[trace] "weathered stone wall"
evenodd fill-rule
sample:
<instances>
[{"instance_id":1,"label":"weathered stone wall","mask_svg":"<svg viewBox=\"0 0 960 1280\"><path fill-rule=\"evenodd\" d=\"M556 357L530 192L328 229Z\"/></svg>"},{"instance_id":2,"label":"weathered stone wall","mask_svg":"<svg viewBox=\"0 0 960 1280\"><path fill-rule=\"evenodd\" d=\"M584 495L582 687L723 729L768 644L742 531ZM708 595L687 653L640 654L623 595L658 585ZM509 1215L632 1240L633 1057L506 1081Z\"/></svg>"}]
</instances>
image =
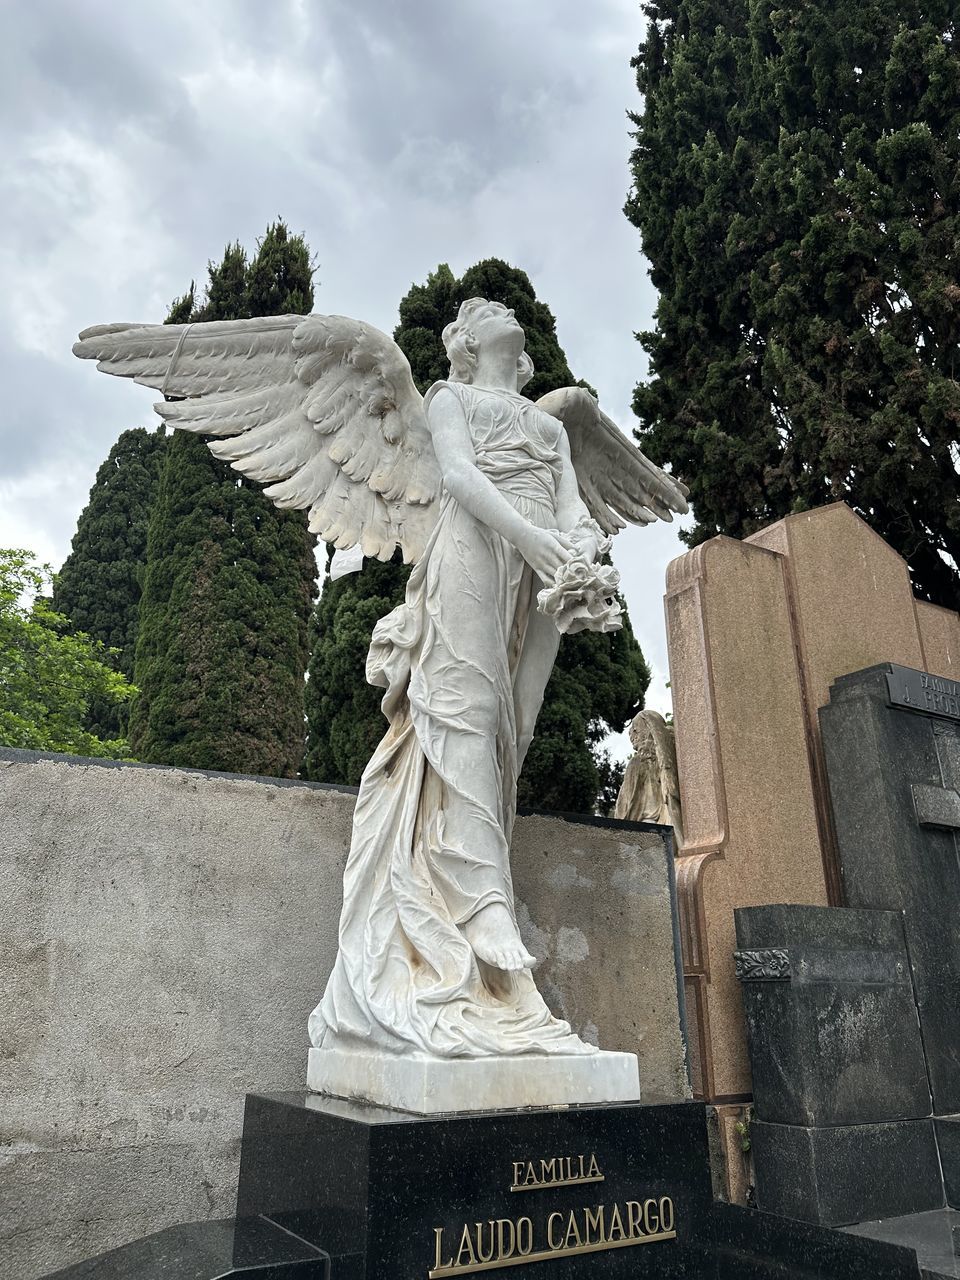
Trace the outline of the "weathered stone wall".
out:
<instances>
[{"instance_id":1,"label":"weathered stone wall","mask_svg":"<svg viewBox=\"0 0 960 1280\"><path fill-rule=\"evenodd\" d=\"M298 1089L306 1079L306 1016L321 992L335 953L342 870L348 847L354 795L341 789L143 766L120 766L0 750L0 929L5 940L0 956L0 1274L24 1280L177 1221L232 1214L243 1098L247 1091ZM530 816L519 819L514 845L515 879L526 943L543 962L538 977L553 1008L603 1047L638 1051L645 1098L653 1102L686 1096L671 901L672 858L661 829Z\"/></svg>"}]
</instances>

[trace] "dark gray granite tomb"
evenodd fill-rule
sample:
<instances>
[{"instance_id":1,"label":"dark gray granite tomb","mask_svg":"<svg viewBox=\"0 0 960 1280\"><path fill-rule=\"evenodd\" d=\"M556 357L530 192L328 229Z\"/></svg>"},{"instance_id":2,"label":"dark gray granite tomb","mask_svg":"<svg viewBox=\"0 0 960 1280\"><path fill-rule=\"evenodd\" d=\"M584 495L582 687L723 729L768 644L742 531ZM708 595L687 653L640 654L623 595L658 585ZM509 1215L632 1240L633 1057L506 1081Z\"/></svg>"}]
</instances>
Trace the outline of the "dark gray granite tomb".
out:
<instances>
[{"instance_id":1,"label":"dark gray granite tomb","mask_svg":"<svg viewBox=\"0 0 960 1280\"><path fill-rule=\"evenodd\" d=\"M933 1209L944 1201L920 1031L900 916L895 912L799 906L767 906L737 910L737 970L743 990L754 1090L754 1115L751 1131L759 1208L833 1226Z\"/></svg>"},{"instance_id":2,"label":"dark gray granite tomb","mask_svg":"<svg viewBox=\"0 0 960 1280\"><path fill-rule=\"evenodd\" d=\"M948 1203L960 1208L960 827L960 682L889 664L842 677L832 687L830 704L819 711L839 846L843 886L848 906L886 908L902 912L912 979L917 1002L940 1155Z\"/></svg>"},{"instance_id":3,"label":"dark gray granite tomb","mask_svg":"<svg viewBox=\"0 0 960 1280\"><path fill-rule=\"evenodd\" d=\"M841 678L832 685L830 701L819 714L839 851L844 908L772 906L737 911L738 971L743 989L754 1084L755 1118L752 1130L759 1205L777 1212L834 1225L914 1214L960 1202L960 682L885 663Z\"/></svg>"}]
</instances>

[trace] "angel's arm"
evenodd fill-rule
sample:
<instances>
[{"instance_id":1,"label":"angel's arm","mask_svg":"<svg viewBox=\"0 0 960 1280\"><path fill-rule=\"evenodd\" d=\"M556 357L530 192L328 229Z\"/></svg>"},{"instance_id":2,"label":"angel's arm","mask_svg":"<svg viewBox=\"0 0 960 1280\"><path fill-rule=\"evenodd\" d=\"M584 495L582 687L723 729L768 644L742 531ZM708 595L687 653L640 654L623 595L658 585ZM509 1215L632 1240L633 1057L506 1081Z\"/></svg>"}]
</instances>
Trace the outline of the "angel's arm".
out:
<instances>
[{"instance_id":1,"label":"angel's arm","mask_svg":"<svg viewBox=\"0 0 960 1280\"><path fill-rule=\"evenodd\" d=\"M571 535L579 548L589 560L594 559L601 539L601 531L590 526L594 525L588 508L581 498L576 472L572 462L568 438L565 430L561 430L557 446L562 465L557 494L557 523L560 530ZM580 522L590 522L587 526Z\"/></svg>"},{"instance_id":2,"label":"angel's arm","mask_svg":"<svg viewBox=\"0 0 960 1280\"><path fill-rule=\"evenodd\" d=\"M554 534L530 524L503 496L492 482L476 465L475 455L462 408L455 395L447 388L441 386L430 402L427 415L435 454L439 465L444 487L457 502L476 519L500 535L517 548L526 561L545 580L552 580L556 569L569 558L569 548Z\"/></svg>"}]
</instances>

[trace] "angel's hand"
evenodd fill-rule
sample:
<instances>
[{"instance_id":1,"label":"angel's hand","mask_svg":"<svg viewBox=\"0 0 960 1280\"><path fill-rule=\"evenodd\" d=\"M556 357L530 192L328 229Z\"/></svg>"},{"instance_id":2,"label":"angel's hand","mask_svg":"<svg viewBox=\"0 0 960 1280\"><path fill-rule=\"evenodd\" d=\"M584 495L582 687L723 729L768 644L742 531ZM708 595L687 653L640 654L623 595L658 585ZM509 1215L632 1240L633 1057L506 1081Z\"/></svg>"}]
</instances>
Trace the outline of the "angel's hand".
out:
<instances>
[{"instance_id":1,"label":"angel's hand","mask_svg":"<svg viewBox=\"0 0 960 1280\"><path fill-rule=\"evenodd\" d=\"M571 530L567 536L578 554L591 563L596 561L600 552L601 544L606 541L602 532L599 527L589 528L580 525Z\"/></svg>"},{"instance_id":2,"label":"angel's hand","mask_svg":"<svg viewBox=\"0 0 960 1280\"><path fill-rule=\"evenodd\" d=\"M568 561L576 551L572 540L568 535L534 526L530 526L518 545L521 555L545 583L552 583L559 568Z\"/></svg>"}]
</instances>

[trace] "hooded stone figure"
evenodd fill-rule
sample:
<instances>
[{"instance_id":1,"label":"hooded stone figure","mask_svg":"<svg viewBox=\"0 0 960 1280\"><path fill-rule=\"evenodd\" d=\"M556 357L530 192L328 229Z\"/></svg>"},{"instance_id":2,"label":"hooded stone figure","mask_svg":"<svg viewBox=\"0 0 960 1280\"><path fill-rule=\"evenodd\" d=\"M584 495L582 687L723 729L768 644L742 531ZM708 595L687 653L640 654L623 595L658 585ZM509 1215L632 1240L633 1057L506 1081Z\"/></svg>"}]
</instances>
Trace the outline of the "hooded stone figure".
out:
<instances>
[{"instance_id":1,"label":"hooded stone figure","mask_svg":"<svg viewBox=\"0 0 960 1280\"><path fill-rule=\"evenodd\" d=\"M675 846L678 850L683 840L682 817L673 726L666 723L662 715L654 710L643 710L635 717L629 728L630 739L636 753L628 763L614 812L616 818L633 821L653 822L673 826L675 834Z\"/></svg>"}]
</instances>

